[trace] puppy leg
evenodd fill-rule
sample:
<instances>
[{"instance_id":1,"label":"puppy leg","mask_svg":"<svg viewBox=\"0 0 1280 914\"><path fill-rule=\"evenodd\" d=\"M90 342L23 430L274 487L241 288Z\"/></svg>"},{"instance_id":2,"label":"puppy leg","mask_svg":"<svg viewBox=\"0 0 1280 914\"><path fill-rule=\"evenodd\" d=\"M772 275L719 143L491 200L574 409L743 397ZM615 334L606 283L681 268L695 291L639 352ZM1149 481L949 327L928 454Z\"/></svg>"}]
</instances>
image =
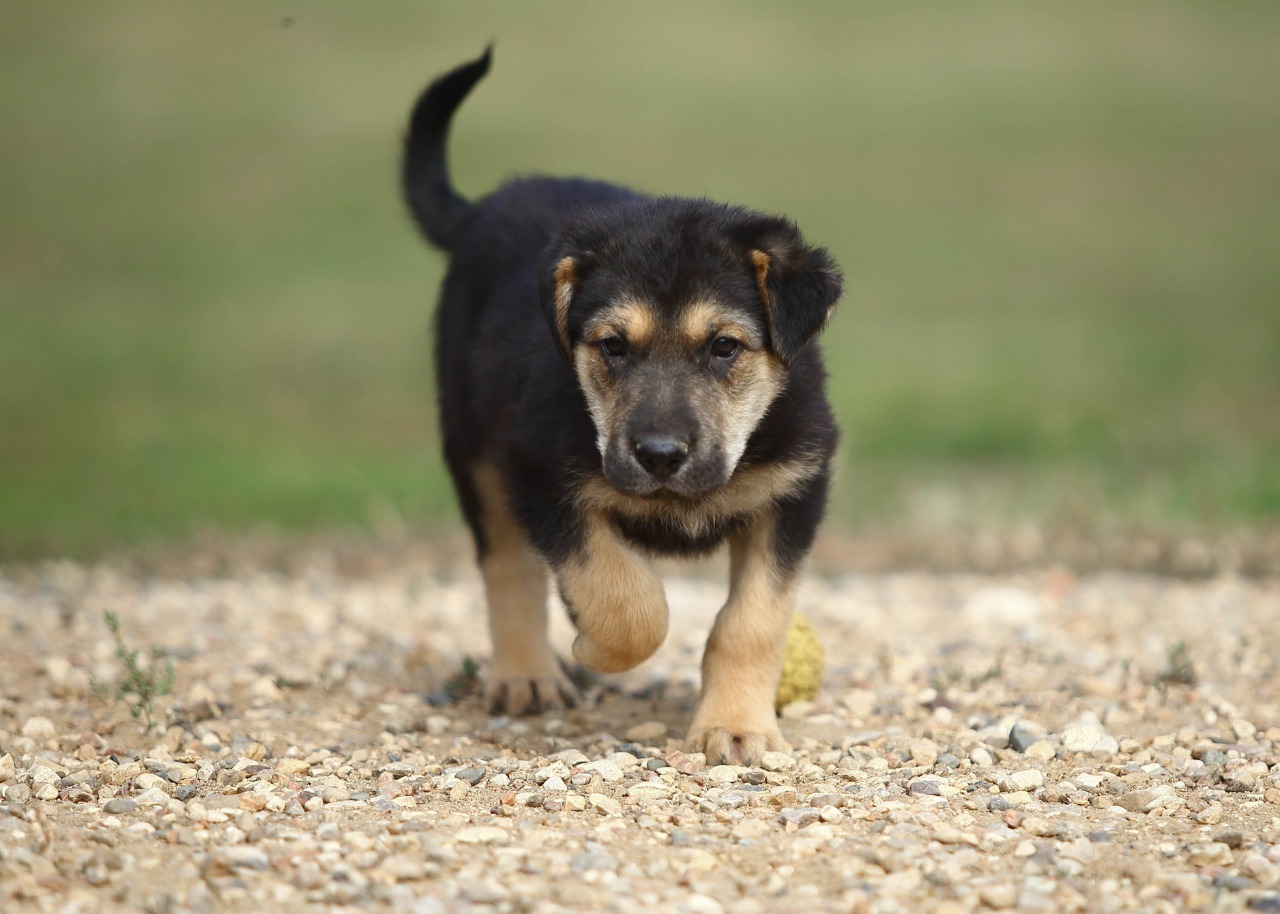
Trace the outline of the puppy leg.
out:
<instances>
[{"instance_id":1,"label":"puppy leg","mask_svg":"<svg viewBox=\"0 0 1280 914\"><path fill-rule=\"evenodd\" d=\"M600 514L588 513L583 518L583 539L579 548L555 568L562 597L578 630L573 649L574 656L588 668L600 672L618 672L631 669L652 655L665 639L668 626L668 608L662 583L646 562L622 541L612 524Z\"/></svg>"},{"instance_id":2,"label":"puppy leg","mask_svg":"<svg viewBox=\"0 0 1280 914\"><path fill-rule=\"evenodd\" d=\"M711 765L731 761L749 765L757 763L764 751L786 747L775 717L775 696L781 672L786 632L793 599L794 576L780 567L775 544L775 518L769 513L730 539L731 584L728 601L719 613L706 646L702 666L702 692L688 738L692 750L705 752Z\"/></svg>"},{"instance_id":3,"label":"puppy leg","mask_svg":"<svg viewBox=\"0 0 1280 914\"><path fill-rule=\"evenodd\" d=\"M546 567L530 547L523 531L512 517L498 470L491 463L481 462L471 469L481 509L480 519L484 537L480 563L488 604L493 660L485 695L492 709L515 714L528 713L575 704L575 692L548 640L547 577Z\"/></svg>"}]
</instances>

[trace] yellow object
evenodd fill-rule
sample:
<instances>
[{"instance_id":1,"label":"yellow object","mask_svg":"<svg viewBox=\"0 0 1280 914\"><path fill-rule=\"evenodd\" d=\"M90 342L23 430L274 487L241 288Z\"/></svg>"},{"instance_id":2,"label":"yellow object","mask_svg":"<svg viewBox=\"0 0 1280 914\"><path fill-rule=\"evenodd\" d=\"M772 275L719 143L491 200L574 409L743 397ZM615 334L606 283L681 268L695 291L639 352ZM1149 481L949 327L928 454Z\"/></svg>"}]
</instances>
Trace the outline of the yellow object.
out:
<instances>
[{"instance_id":1,"label":"yellow object","mask_svg":"<svg viewBox=\"0 0 1280 914\"><path fill-rule=\"evenodd\" d=\"M817 696L822 679L824 658L823 650L815 631L806 617L797 612L792 615L786 636L782 674L777 690L775 702L778 709L796 700L812 700Z\"/></svg>"}]
</instances>

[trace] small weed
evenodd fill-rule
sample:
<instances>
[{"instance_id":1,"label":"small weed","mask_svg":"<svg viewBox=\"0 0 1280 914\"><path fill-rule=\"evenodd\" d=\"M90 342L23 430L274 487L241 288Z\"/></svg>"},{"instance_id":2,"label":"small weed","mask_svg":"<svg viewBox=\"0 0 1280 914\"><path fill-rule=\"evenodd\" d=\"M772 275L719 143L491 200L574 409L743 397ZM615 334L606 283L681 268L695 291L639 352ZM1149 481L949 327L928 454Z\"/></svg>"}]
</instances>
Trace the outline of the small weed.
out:
<instances>
[{"instance_id":1,"label":"small weed","mask_svg":"<svg viewBox=\"0 0 1280 914\"><path fill-rule=\"evenodd\" d=\"M136 718L145 718L147 730L154 728L154 703L156 699L172 692L175 676L173 664L167 660L162 663L163 651L158 645L151 648L151 662L144 667L139 661L139 651L131 649L124 643L118 614L109 611L104 613L104 620L115 641L116 647L116 656L125 667L125 677L113 687L101 681L93 680L90 685L94 695L104 702L113 698L129 702L132 716Z\"/></svg>"},{"instance_id":2,"label":"small weed","mask_svg":"<svg viewBox=\"0 0 1280 914\"><path fill-rule=\"evenodd\" d=\"M992 664L987 670L969 678L969 691L975 691L982 685L990 681L997 680L1003 676L1005 671L1004 664L1004 652L1000 651L997 655Z\"/></svg>"},{"instance_id":3,"label":"small weed","mask_svg":"<svg viewBox=\"0 0 1280 914\"><path fill-rule=\"evenodd\" d=\"M469 656L464 656L459 669L444 685L444 689L455 701L476 693L479 686L479 666L475 660Z\"/></svg>"},{"instance_id":4,"label":"small weed","mask_svg":"<svg viewBox=\"0 0 1280 914\"><path fill-rule=\"evenodd\" d=\"M1162 688L1167 688L1171 685L1193 685L1198 681L1188 647L1184 641L1178 640L1169 650L1166 668L1156 677L1156 685Z\"/></svg>"}]
</instances>

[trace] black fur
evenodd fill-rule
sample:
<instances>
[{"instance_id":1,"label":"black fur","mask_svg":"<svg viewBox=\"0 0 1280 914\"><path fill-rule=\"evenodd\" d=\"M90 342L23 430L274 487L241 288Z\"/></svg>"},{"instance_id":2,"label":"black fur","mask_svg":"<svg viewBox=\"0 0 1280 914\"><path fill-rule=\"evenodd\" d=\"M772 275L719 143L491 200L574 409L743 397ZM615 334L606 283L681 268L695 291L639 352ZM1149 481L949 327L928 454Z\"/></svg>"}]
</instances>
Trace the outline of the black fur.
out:
<instances>
[{"instance_id":1,"label":"black fur","mask_svg":"<svg viewBox=\"0 0 1280 914\"><path fill-rule=\"evenodd\" d=\"M652 303L662 320L675 320L692 297L709 294L748 307L786 371L786 385L748 441L737 470L796 458L814 467L814 477L777 500L777 569L791 575L809 548L823 512L829 463L838 435L825 395L820 350L813 341L840 292L840 274L824 250L807 246L790 220L705 200L645 196L618 186L578 179L516 179L470 204L451 187L445 167L445 136L455 108L489 68L489 52L441 78L425 91L414 110L404 148L404 192L418 225L431 243L452 253L436 319L436 368L445 456L481 557L487 546L470 468L483 458L496 463L510 497L510 506L537 551L554 567L576 553L582 537L576 492L586 479L602 479L602 459L583 392L567 360L589 314L624 291ZM623 535L647 551L683 555L707 552L750 518L732 516L693 536L678 524L618 514L614 519ZM554 267L565 256L574 256L577 287L568 312L569 349L558 347L554 323ZM771 265L767 291L761 289L751 251L764 251Z\"/></svg>"}]
</instances>

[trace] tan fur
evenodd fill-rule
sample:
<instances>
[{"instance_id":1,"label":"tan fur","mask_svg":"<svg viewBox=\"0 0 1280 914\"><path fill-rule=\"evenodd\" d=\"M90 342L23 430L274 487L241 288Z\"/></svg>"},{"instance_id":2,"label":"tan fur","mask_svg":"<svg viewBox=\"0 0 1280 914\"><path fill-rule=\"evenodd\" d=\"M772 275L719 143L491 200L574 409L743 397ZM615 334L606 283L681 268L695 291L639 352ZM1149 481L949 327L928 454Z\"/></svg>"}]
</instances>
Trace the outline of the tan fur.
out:
<instances>
[{"instance_id":1,"label":"tan fur","mask_svg":"<svg viewBox=\"0 0 1280 914\"><path fill-rule=\"evenodd\" d=\"M718 398L715 404L721 412L720 426L721 440L729 465L735 468L744 451L750 436L782 389L784 381L784 371L780 362L772 353L758 349L741 352L728 379L724 395Z\"/></svg>"},{"instance_id":2,"label":"tan fur","mask_svg":"<svg viewBox=\"0 0 1280 914\"><path fill-rule=\"evenodd\" d=\"M612 401L606 394L610 387L608 371L599 352L594 345L584 344L577 347L573 355L573 366L595 428L597 448L603 458L615 425L615 412Z\"/></svg>"},{"instance_id":3,"label":"tan fur","mask_svg":"<svg viewBox=\"0 0 1280 914\"><path fill-rule=\"evenodd\" d=\"M555 324L557 336L562 352L567 354L571 348L568 331L568 313L576 287L576 262L572 256L566 256L557 262L554 274L554 290Z\"/></svg>"},{"instance_id":4,"label":"tan fur","mask_svg":"<svg viewBox=\"0 0 1280 914\"><path fill-rule=\"evenodd\" d=\"M668 609L662 583L646 562L622 540L612 524L599 512L588 512L584 519L585 546L580 557L569 561L558 570L561 593L574 614L579 634L573 646L574 656L588 668L601 672L617 672L633 668L653 654L665 639L668 625Z\"/></svg>"},{"instance_id":5,"label":"tan fur","mask_svg":"<svg viewBox=\"0 0 1280 914\"><path fill-rule=\"evenodd\" d=\"M772 304L767 282L771 263L769 255L759 249L755 249L750 252L750 256L756 268L756 279L766 306L771 309Z\"/></svg>"},{"instance_id":6,"label":"tan fur","mask_svg":"<svg viewBox=\"0 0 1280 914\"><path fill-rule=\"evenodd\" d=\"M707 643L702 663L702 692L689 734L690 746L712 758L730 758L755 763L764 751L786 747L774 716L774 698L781 673L786 632L793 601L793 579L780 577L773 563L774 512L762 512L751 526L730 538L731 583L728 600L719 613Z\"/></svg>"},{"instance_id":7,"label":"tan fur","mask_svg":"<svg viewBox=\"0 0 1280 914\"><path fill-rule=\"evenodd\" d=\"M658 324L657 319L650 305L633 299L622 299L595 315L585 329L584 336L587 342L594 345L611 336L621 337L632 347L644 348L651 343L657 331Z\"/></svg>"},{"instance_id":8,"label":"tan fur","mask_svg":"<svg viewBox=\"0 0 1280 914\"><path fill-rule=\"evenodd\" d=\"M790 460L759 466L739 469L725 486L695 499L645 499L626 495L609 486L603 479L593 477L585 480L576 493L579 503L588 510L611 512L638 518L659 519L682 528L689 536L698 537L707 532L717 521L757 513L776 500L798 490L800 486L820 473L821 465L797 460Z\"/></svg>"},{"instance_id":9,"label":"tan fur","mask_svg":"<svg viewBox=\"0 0 1280 914\"><path fill-rule=\"evenodd\" d=\"M765 343L757 331L741 319L737 313L710 301L697 301L690 304L682 313L680 320L680 331L686 346L691 350L699 349L716 336L727 336L746 343L753 348L760 348Z\"/></svg>"},{"instance_id":10,"label":"tan fur","mask_svg":"<svg viewBox=\"0 0 1280 914\"><path fill-rule=\"evenodd\" d=\"M493 664L487 687L488 701L501 703L511 713L572 703L574 693L547 638L547 569L528 544L524 534L507 507L507 498L497 468L487 461L476 464L471 471L482 505L486 552L480 563L489 611L489 624L493 647Z\"/></svg>"}]
</instances>

